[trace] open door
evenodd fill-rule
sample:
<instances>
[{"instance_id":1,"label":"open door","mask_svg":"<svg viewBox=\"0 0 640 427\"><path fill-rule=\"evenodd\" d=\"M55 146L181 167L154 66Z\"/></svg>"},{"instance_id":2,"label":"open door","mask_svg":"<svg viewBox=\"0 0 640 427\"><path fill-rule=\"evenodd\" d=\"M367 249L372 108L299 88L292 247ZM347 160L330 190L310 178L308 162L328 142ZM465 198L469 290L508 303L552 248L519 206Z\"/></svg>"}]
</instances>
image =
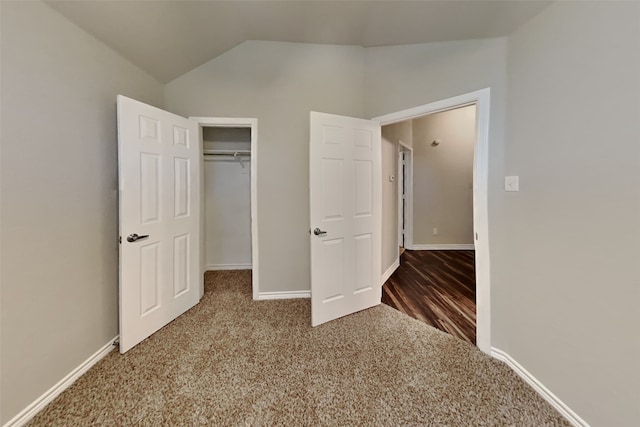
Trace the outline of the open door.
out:
<instances>
[{"instance_id":1,"label":"open door","mask_svg":"<svg viewBox=\"0 0 640 427\"><path fill-rule=\"evenodd\" d=\"M368 120L311 112L310 119L310 198L312 327L381 303L381 132L379 123Z\"/></svg>"},{"instance_id":2,"label":"open door","mask_svg":"<svg viewBox=\"0 0 640 427\"><path fill-rule=\"evenodd\" d=\"M200 264L200 152L198 126L195 122L123 96L117 97L119 172L120 291L119 300L120 353L125 352L199 302L201 277Z\"/></svg>"}]
</instances>

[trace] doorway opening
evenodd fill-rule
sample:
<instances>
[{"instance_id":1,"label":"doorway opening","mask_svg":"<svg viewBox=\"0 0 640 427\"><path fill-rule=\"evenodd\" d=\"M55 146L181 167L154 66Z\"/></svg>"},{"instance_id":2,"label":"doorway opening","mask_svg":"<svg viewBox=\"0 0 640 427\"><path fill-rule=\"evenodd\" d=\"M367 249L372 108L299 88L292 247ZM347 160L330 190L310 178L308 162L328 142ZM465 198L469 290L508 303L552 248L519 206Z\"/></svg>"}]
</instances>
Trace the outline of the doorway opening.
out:
<instances>
[{"instance_id":1,"label":"doorway opening","mask_svg":"<svg viewBox=\"0 0 640 427\"><path fill-rule=\"evenodd\" d=\"M466 269L466 275L475 273L471 291L475 291L475 341L478 347L487 354L491 352L490 335L490 307L488 225L487 219L488 137L490 89L482 90L451 98L422 106L375 118L383 127L383 141L384 139L384 126L400 124L412 120L416 120L438 113L460 109L471 106L475 107L475 127L473 131L475 136L471 156L473 165L470 173L472 180L467 185L472 213L467 231L471 243L455 243L444 245L436 240L427 244L416 240L416 233L425 234L425 225L430 235L437 236L442 233L438 226L415 222L412 214L415 210L415 188L409 188L406 181L415 182L417 173L414 135L399 137L394 141L398 143L398 208L398 227L396 248L404 247L409 250L420 250L435 251L428 255L439 255L428 261L414 256L413 262L418 264L431 263L430 269L432 274L448 276L455 273L441 271L437 273L437 264L450 265L456 261L451 258L455 253L448 250L453 249L459 250L461 271ZM443 142L434 137L415 143L435 149ZM399 249L396 262L392 266L391 273L400 266L400 260L410 265L408 253L401 255ZM435 307L437 317L442 315L441 304ZM411 168L407 167L407 157L411 159ZM413 178L408 178L407 173L410 168ZM417 275L422 277L430 273L422 272ZM450 211L449 215L454 216L459 213ZM468 315L470 310L468 306L464 312ZM472 272L467 271L469 266L473 267ZM385 279L392 275L387 271ZM413 150L406 150L408 145Z\"/></svg>"},{"instance_id":2,"label":"doorway opening","mask_svg":"<svg viewBox=\"0 0 640 427\"><path fill-rule=\"evenodd\" d=\"M259 294L258 271L257 179L257 119L191 117L190 119L197 121L200 129L200 140L202 157L201 178L201 227L203 237L201 241L201 263L203 276L207 271L224 270L252 270L252 297L256 300Z\"/></svg>"}]
</instances>

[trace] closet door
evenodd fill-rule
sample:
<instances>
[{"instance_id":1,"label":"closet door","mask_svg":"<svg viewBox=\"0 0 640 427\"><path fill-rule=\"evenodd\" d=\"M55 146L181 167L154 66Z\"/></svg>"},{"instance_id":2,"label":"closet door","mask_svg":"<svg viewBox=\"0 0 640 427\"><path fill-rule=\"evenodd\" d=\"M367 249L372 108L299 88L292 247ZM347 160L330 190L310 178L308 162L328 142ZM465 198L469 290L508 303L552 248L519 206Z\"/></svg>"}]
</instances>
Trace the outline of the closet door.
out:
<instances>
[{"instance_id":1,"label":"closet door","mask_svg":"<svg viewBox=\"0 0 640 427\"><path fill-rule=\"evenodd\" d=\"M202 277L200 270L200 152L198 126L196 122L119 95L117 99L118 117L120 251L120 290L119 294L120 352L125 352L192 307L199 301Z\"/></svg>"}]
</instances>

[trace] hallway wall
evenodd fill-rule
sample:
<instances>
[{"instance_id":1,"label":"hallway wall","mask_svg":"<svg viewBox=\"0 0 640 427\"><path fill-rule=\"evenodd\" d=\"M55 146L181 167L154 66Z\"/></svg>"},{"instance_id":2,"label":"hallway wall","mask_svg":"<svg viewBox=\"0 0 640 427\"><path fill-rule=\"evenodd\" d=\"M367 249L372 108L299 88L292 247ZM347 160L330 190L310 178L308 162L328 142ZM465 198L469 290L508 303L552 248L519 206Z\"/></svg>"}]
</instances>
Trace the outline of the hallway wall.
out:
<instances>
[{"instance_id":1,"label":"hallway wall","mask_svg":"<svg viewBox=\"0 0 640 427\"><path fill-rule=\"evenodd\" d=\"M412 120L413 140L413 219L413 245L439 245L458 244L473 245L473 173L474 151L476 139L476 107L474 105L433 114ZM437 146L431 145L436 139L440 142ZM434 234L434 227L439 230Z\"/></svg>"},{"instance_id":2,"label":"hallway wall","mask_svg":"<svg viewBox=\"0 0 640 427\"><path fill-rule=\"evenodd\" d=\"M398 139L410 144L412 140L412 130L410 121L406 121L382 127L382 234L381 238L382 250L382 254L381 273L385 273L398 259L399 253L398 230L398 172ZM393 181L389 179L393 176Z\"/></svg>"}]
</instances>

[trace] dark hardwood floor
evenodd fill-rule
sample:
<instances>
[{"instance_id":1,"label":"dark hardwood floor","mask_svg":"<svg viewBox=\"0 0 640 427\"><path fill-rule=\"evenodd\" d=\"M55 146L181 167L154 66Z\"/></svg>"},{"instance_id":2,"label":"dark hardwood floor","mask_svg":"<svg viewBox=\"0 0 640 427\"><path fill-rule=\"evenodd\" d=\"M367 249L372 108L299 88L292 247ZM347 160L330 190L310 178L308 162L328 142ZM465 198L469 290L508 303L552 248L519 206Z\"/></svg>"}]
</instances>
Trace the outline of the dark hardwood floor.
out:
<instances>
[{"instance_id":1,"label":"dark hardwood floor","mask_svg":"<svg viewBox=\"0 0 640 427\"><path fill-rule=\"evenodd\" d=\"M412 317L423 321L441 330L474 344L476 343L475 266L475 250L449 251L411 251L407 250L402 253L399 267L383 286L382 302Z\"/></svg>"}]
</instances>

